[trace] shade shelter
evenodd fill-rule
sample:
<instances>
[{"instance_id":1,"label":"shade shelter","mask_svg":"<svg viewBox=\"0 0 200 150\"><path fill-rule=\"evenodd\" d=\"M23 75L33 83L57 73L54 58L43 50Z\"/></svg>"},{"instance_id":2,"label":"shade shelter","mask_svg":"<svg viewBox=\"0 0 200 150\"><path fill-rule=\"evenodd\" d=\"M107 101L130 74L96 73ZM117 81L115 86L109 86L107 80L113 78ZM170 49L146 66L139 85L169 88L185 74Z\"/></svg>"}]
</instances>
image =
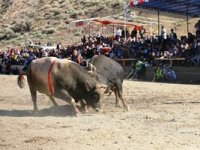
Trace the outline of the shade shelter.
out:
<instances>
[{"instance_id":1,"label":"shade shelter","mask_svg":"<svg viewBox=\"0 0 200 150\"><path fill-rule=\"evenodd\" d=\"M189 22L188 24L189 17L200 17L200 0L148 0L148 2L144 2L140 4L134 5L131 6L144 9L156 10L158 13L158 33L159 35L160 23L160 11L163 12L171 13L176 14L183 15L187 17L187 32L189 32ZM130 3L134 4L135 0L131 0Z\"/></svg>"},{"instance_id":2,"label":"shade shelter","mask_svg":"<svg viewBox=\"0 0 200 150\"><path fill-rule=\"evenodd\" d=\"M88 31L89 29L89 36L91 33L92 24L96 24L101 26L102 30L102 35L103 33L103 27L106 26L112 26L113 28L113 32L114 34L114 30L115 26L119 26L122 27L126 26L128 28L135 28L137 30L141 30L142 26L136 25L133 23L129 22L125 23L127 24L125 25L124 21L112 19L98 18L91 18L89 19L77 20L70 23L70 28L77 27L85 27L85 26L89 28Z\"/></svg>"}]
</instances>

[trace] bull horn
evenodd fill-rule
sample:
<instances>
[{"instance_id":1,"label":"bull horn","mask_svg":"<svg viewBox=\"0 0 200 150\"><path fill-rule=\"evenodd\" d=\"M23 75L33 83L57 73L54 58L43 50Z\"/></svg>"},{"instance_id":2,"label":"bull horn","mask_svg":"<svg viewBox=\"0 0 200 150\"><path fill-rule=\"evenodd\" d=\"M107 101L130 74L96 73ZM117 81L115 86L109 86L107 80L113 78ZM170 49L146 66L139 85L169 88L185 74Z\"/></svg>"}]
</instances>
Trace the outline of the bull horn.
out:
<instances>
[{"instance_id":1,"label":"bull horn","mask_svg":"<svg viewBox=\"0 0 200 150\"><path fill-rule=\"evenodd\" d=\"M105 89L109 86L102 84L98 83L98 86L101 88Z\"/></svg>"},{"instance_id":2,"label":"bull horn","mask_svg":"<svg viewBox=\"0 0 200 150\"><path fill-rule=\"evenodd\" d=\"M89 63L88 66L88 71L95 72L96 70L96 68L93 64Z\"/></svg>"}]
</instances>

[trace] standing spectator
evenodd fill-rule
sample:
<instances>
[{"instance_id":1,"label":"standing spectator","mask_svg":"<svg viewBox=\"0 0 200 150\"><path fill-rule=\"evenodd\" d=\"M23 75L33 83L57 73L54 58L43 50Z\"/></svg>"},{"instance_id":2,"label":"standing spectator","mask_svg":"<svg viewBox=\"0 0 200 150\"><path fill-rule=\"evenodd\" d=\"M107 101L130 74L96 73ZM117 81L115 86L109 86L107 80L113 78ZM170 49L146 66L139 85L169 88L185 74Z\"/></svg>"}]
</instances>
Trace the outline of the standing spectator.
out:
<instances>
[{"instance_id":1,"label":"standing spectator","mask_svg":"<svg viewBox=\"0 0 200 150\"><path fill-rule=\"evenodd\" d=\"M171 41L174 42L178 41L177 40L177 34L173 31L175 30L171 29L171 32L169 36Z\"/></svg>"},{"instance_id":2,"label":"standing spectator","mask_svg":"<svg viewBox=\"0 0 200 150\"><path fill-rule=\"evenodd\" d=\"M124 37L128 38L130 35L128 29L126 27L125 31L123 28L122 33L122 38L126 38Z\"/></svg>"},{"instance_id":3,"label":"standing spectator","mask_svg":"<svg viewBox=\"0 0 200 150\"><path fill-rule=\"evenodd\" d=\"M136 40L137 36L137 31L135 26L131 32L131 36L132 40L134 37Z\"/></svg>"},{"instance_id":4,"label":"standing spectator","mask_svg":"<svg viewBox=\"0 0 200 150\"><path fill-rule=\"evenodd\" d=\"M196 37L199 38L200 38L200 19L195 25Z\"/></svg>"},{"instance_id":5,"label":"standing spectator","mask_svg":"<svg viewBox=\"0 0 200 150\"><path fill-rule=\"evenodd\" d=\"M115 37L118 39L120 37L122 37L122 31L118 26L115 33Z\"/></svg>"},{"instance_id":6,"label":"standing spectator","mask_svg":"<svg viewBox=\"0 0 200 150\"><path fill-rule=\"evenodd\" d=\"M167 39L167 32L165 28L164 27L163 25L161 28L161 38L163 39Z\"/></svg>"},{"instance_id":7,"label":"standing spectator","mask_svg":"<svg viewBox=\"0 0 200 150\"><path fill-rule=\"evenodd\" d=\"M145 28L142 26L142 28L139 32L141 38L143 39L146 32Z\"/></svg>"},{"instance_id":8,"label":"standing spectator","mask_svg":"<svg viewBox=\"0 0 200 150\"><path fill-rule=\"evenodd\" d=\"M86 36L84 35L81 40L83 44L84 46L86 42Z\"/></svg>"},{"instance_id":9,"label":"standing spectator","mask_svg":"<svg viewBox=\"0 0 200 150\"><path fill-rule=\"evenodd\" d=\"M57 48L59 51L62 47L61 42L57 44Z\"/></svg>"}]
</instances>

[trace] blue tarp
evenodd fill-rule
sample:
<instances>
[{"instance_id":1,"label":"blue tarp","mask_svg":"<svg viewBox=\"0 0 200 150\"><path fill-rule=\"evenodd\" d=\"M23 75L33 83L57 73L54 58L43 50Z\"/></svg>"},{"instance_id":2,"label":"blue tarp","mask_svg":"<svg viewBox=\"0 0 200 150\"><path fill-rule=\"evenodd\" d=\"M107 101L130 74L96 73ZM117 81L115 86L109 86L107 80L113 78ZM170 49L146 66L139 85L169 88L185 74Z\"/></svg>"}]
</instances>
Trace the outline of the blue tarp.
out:
<instances>
[{"instance_id":1,"label":"blue tarp","mask_svg":"<svg viewBox=\"0 0 200 150\"><path fill-rule=\"evenodd\" d=\"M174 13L187 16L187 15L193 17L200 17L200 0L149 0L149 2L143 3L144 4L133 6L135 7L154 10L159 10L161 11L170 13Z\"/></svg>"}]
</instances>

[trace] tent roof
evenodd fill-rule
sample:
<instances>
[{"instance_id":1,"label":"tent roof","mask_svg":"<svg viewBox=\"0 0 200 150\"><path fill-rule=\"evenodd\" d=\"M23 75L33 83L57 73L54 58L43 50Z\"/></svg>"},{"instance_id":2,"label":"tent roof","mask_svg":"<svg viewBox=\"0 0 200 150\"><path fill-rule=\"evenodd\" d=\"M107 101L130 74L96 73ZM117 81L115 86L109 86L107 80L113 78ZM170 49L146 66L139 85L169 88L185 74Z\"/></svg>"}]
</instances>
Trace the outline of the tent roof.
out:
<instances>
[{"instance_id":1,"label":"tent roof","mask_svg":"<svg viewBox=\"0 0 200 150\"><path fill-rule=\"evenodd\" d=\"M124 21L118 20L104 19L92 19L91 21L99 24L106 25L111 25L120 26L124 26L124 24L125 26ZM127 22L126 25L128 27L136 27L138 30L142 28L141 26L136 25L133 23Z\"/></svg>"},{"instance_id":2,"label":"tent roof","mask_svg":"<svg viewBox=\"0 0 200 150\"><path fill-rule=\"evenodd\" d=\"M133 6L135 7L147 9L158 10L165 12L171 13L175 13L180 15L184 15L187 16L187 8L188 10L188 16L195 17L200 17L200 0L149 0L149 2L143 3L144 4Z\"/></svg>"}]
</instances>

